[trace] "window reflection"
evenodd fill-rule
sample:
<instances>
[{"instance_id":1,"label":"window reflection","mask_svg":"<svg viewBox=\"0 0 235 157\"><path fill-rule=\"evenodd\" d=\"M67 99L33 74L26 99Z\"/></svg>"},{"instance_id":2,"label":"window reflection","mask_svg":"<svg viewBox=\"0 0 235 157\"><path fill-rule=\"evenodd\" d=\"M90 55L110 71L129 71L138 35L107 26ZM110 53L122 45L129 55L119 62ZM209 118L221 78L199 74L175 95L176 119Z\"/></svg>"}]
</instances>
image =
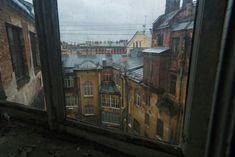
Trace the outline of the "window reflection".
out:
<instances>
[{"instance_id":1,"label":"window reflection","mask_svg":"<svg viewBox=\"0 0 235 157\"><path fill-rule=\"evenodd\" d=\"M114 5L120 1L107 2L102 0L108 6L99 6L100 1L95 6L89 1L83 2L91 8L82 8L83 4L80 0L73 4L76 6L80 4L81 10L73 9L70 3L67 3L63 0L59 0L59 13L60 15L62 59L63 64L65 91L65 97L70 96L66 100L67 111L71 110L71 106L77 106L74 112L67 112L68 117L88 122L98 126L120 131L126 133L143 137L164 141L175 144L179 142L185 100L186 92L190 51L194 22L194 18L196 5L195 1L189 0L152 0L140 1L131 8L129 4L131 0L122 1L121 6L134 12L139 6L143 12L135 12L136 16L129 13L125 13L125 9L121 12L117 9L119 5ZM71 18L76 20L65 21L65 17ZM106 20L98 18L101 13ZM150 9L154 10L154 16L150 14ZM140 16L143 16L143 21L139 21ZM120 15L114 17L113 12ZM160 5L159 11L155 8ZM96 11L102 8L103 12ZM83 14L86 18L79 16ZM78 102L74 101L75 97ZM111 19L118 19L117 21Z\"/></svg>"}]
</instances>

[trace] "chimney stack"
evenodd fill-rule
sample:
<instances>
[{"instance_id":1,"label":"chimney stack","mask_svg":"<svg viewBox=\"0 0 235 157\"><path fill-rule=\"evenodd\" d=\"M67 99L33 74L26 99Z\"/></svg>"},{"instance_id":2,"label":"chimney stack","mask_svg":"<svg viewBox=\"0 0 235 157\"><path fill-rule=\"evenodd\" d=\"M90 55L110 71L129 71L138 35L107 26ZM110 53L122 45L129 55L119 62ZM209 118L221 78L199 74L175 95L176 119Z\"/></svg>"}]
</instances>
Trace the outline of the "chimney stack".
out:
<instances>
[{"instance_id":1,"label":"chimney stack","mask_svg":"<svg viewBox=\"0 0 235 157\"><path fill-rule=\"evenodd\" d=\"M167 14L180 8L180 0L166 0L165 9L165 14Z\"/></svg>"}]
</instances>

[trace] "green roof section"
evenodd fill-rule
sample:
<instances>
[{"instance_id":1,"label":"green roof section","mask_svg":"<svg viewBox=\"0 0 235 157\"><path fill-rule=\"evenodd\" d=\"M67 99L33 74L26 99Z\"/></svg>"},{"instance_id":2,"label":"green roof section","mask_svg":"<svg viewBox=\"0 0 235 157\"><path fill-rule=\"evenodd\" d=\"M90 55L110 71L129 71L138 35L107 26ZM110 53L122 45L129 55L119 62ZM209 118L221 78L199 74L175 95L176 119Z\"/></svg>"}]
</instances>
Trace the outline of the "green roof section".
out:
<instances>
[{"instance_id":1,"label":"green roof section","mask_svg":"<svg viewBox=\"0 0 235 157\"><path fill-rule=\"evenodd\" d=\"M120 93L114 82L104 82L104 80L101 84L100 89L100 93L103 94L109 94L116 95L120 95Z\"/></svg>"}]
</instances>

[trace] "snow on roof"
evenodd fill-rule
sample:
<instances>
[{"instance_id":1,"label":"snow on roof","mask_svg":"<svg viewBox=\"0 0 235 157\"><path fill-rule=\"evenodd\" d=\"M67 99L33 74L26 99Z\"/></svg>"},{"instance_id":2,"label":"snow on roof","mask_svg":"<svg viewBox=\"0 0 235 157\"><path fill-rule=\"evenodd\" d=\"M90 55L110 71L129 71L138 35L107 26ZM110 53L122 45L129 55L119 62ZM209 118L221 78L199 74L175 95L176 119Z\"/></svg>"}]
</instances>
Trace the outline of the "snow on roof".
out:
<instances>
[{"instance_id":1,"label":"snow on roof","mask_svg":"<svg viewBox=\"0 0 235 157\"><path fill-rule=\"evenodd\" d=\"M151 48L143 50L144 53L154 53L159 54L164 52L168 50L169 50L169 48L159 47L157 48Z\"/></svg>"}]
</instances>

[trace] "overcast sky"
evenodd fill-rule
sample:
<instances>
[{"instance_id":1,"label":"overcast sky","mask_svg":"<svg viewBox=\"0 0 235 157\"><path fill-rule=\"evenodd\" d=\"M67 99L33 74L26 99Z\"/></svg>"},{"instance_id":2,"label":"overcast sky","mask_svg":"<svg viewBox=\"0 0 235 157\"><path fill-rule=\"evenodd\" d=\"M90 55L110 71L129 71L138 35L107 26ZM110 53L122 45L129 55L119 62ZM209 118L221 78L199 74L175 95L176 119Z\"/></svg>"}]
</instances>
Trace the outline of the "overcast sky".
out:
<instances>
[{"instance_id":1,"label":"overcast sky","mask_svg":"<svg viewBox=\"0 0 235 157\"><path fill-rule=\"evenodd\" d=\"M165 0L58 0L59 18L60 22L61 38L62 41L73 42L83 42L89 40L118 40L122 39L125 40L129 40L134 34L137 30L142 31L143 29L143 24L145 24L145 15L146 17L146 31L150 29L154 20L160 15L164 12L165 6Z\"/></svg>"},{"instance_id":2,"label":"overcast sky","mask_svg":"<svg viewBox=\"0 0 235 157\"><path fill-rule=\"evenodd\" d=\"M101 41L114 40L112 41L121 40L129 40L133 36L136 31L142 31L145 23L145 16L146 18L146 28L147 34L150 34L149 30L152 26L152 23L156 20L158 16L164 13L165 5L165 0L58 0L59 19L60 23L61 39L63 41L80 43L89 40L97 40ZM31 2L33 0L25 0Z\"/></svg>"}]
</instances>

